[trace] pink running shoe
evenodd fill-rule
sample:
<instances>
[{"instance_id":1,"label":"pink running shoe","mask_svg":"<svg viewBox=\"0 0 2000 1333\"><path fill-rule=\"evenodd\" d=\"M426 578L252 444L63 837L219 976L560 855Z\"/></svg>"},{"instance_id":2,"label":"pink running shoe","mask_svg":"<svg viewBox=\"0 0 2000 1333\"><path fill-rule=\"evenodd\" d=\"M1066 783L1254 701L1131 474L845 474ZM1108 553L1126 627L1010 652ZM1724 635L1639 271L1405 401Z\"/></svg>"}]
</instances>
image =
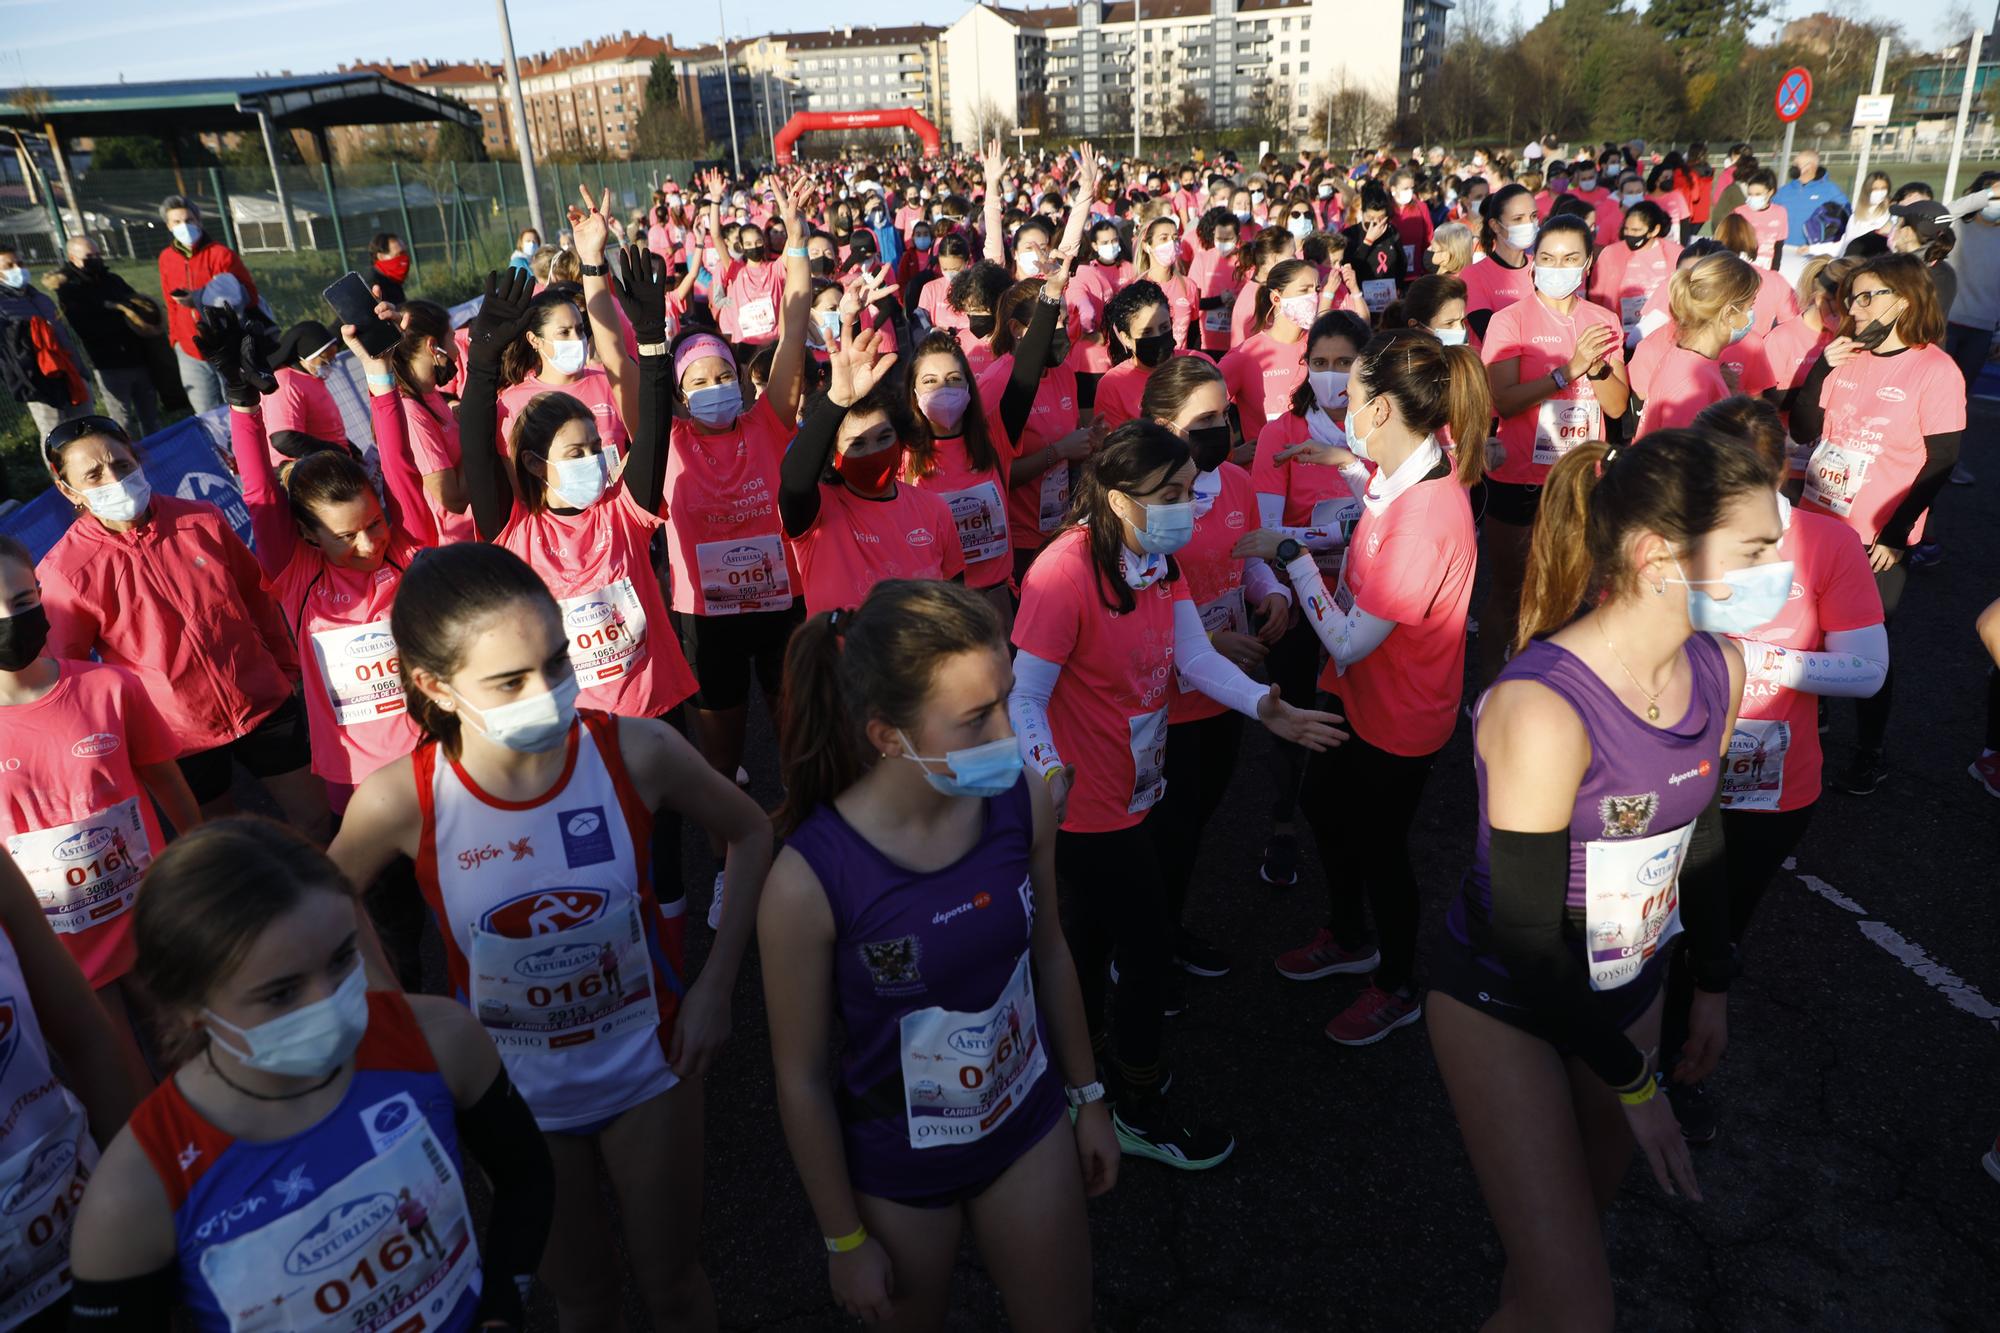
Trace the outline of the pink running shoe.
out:
<instances>
[{"instance_id":1,"label":"pink running shoe","mask_svg":"<svg viewBox=\"0 0 2000 1333\"><path fill-rule=\"evenodd\" d=\"M1349 1046L1363 1046L1379 1042L1395 1029L1417 1022L1422 1017L1422 1003L1416 996L1404 997L1371 985L1359 995L1349 1007L1330 1021L1325 1030L1327 1037L1337 1043Z\"/></svg>"},{"instance_id":2,"label":"pink running shoe","mask_svg":"<svg viewBox=\"0 0 2000 1333\"><path fill-rule=\"evenodd\" d=\"M1379 965L1379 952L1373 949L1363 952L1341 949L1328 929L1320 928L1306 945L1281 954L1275 961L1276 970L1287 979L1307 981L1339 973L1368 973Z\"/></svg>"}]
</instances>

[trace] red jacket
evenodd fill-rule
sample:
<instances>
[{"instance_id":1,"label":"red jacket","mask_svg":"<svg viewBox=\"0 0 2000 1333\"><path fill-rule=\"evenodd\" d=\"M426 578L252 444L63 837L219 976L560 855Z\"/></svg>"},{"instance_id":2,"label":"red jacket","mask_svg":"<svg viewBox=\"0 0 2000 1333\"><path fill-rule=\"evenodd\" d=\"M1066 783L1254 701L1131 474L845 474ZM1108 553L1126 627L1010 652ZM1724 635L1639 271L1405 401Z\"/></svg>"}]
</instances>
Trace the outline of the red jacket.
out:
<instances>
[{"instance_id":1,"label":"red jacket","mask_svg":"<svg viewBox=\"0 0 2000 1333\"><path fill-rule=\"evenodd\" d=\"M290 697L298 667L295 649L254 559L217 507L155 493L147 521L127 532L113 533L89 515L79 516L38 565L50 627L47 652L52 656L81 659L95 651L103 661L135 671L150 700L176 734L183 756L212 748L244 735Z\"/></svg>"},{"instance_id":2,"label":"red jacket","mask_svg":"<svg viewBox=\"0 0 2000 1333\"><path fill-rule=\"evenodd\" d=\"M168 317L168 335L173 345L191 357L200 357L194 341L195 311L173 300L171 293L178 288L192 295L220 274L230 273L242 284L251 303L255 304L259 298L255 283L240 257L226 246L203 235L191 253L174 244L159 255L158 264L163 301Z\"/></svg>"},{"instance_id":3,"label":"red jacket","mask_svg":"<svg viewBox=\"0 0 2000 1333\"><path fill-rule=\"evenodd\" d=\"M1673 176L1674 187L1680 191L1688 203L1690 220L1698 226L1708 222L1715 196L1713 175L1697 175L1685 170L1676 170Z\"/></svg>"}]
</instances>

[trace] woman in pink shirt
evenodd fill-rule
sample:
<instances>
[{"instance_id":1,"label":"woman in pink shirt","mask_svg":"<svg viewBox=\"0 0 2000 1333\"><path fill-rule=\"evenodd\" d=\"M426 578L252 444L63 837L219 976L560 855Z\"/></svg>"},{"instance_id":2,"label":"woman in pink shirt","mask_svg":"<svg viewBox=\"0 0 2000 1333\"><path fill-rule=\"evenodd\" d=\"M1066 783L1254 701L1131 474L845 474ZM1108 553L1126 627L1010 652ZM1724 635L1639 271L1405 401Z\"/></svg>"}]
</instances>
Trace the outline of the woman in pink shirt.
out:
<instances>
[{"instance_id":1,"label":"woman in pink shirt","mask_svg":"<svg viewBox=\"0 0 2000 1333\"><path fill-rule=\"evenodd\" d=\"M1240 345L1251 335L1257 296L1273 267L1294 258L1298 248L1297 242L1286 229L1280 228L1265 231L1239 248L1235 267L1236 297L1230 313L1229 336L1221 348L1225 351Z\"/></svg>"},{"instance_id":2,"label":"woman in pink shirt","mask_svg":"<svg viewBox=\"0 0 2000 1333\"><path fill-rule=\"evenodd\" d=\"M1715 240L1757 267L1762 286L1756 305L1754 329L1760 334L1782 322L1797 316L1799 309L1796 293L1775 265L1765 266L1758 262L1759 236L1750 218L1741 209L1717 220L1714 230Z\"/></svg>"},{"instance_id":3,"label":"woman in pink shirt","mask_svg":"<svg viewBox=\"0 0 2000 1333\"><path fill-rule=\"evenodd\" d=\"M1007 474L1013 458L1013 443L1004 431L994 433L974 376L956 338L948 331L936 330L918 343L907 378L906 409L910 418L901 473L902 483L940 495L951 509L967 584L991 602L1003 625L1011 622L1013 566L1006 513Z\"/></svg>"},{"instance_id":4,"label":"woman in pink shirt","mask_svg":"<svg viewBox=\"0 0 2000 1333\"><path fill-rule=\"evenodd\" d=\"M1161 1036L1174 934L1152 814L1165 789L1169 694L1174 673L1284 738L1318 749L1344 740L1333 716L1296 710L1242 672L1211 645L1174 554L1189 542L1196 523L1195 468L1186 439L1158 423L1138 419L1114 430L1081 476L1074 520L1037 558L1027 576L1012 638L1018 650L1008 710L1030 780L1048 782L1058 818L1056 873L1073 910L1070 940L1092 1033L1113 1032L1106 1058L1122 1150L1183 1170L1210 1169L1231 1155L1235 1139L1222 1127L1189 1124L1169 1107L1164 1096ZM1106 988L1114 955L1120 971L1114 999L1107 1004Z\"/></svg>"},{"instance_id":5,"label":"woman in pink shirt","mask_svg":"<svg viewBox=\"0 0 2000 1333\"><path fill-rule=\"evenodd\" d=\"M402 338L390 354L405 435L423 493L424 506L419 513L402 515L410 534L430 545L474 539L475 534L460 470L461 450L457 419L441 387L458 377L457 347L446 311L433 303L416 299L401 306Z\"/></svg>"},{"instance_id":6,"label":"woman in pink shirt","mask_svg":"<svg viewBox=\"0 0 2000 1333\"><path fill-rule=\"evenodd\" d=\"M1046 279L1028 279L1008 288L996 308L995 359L978 378L981 398L991 412L1001 412L1011 394L1018 403L1026 396L1026 412L1016 429L1003 412L1000 429L1013 441L1015 454L1009 473L1009 524L1017 582L1049 537L1061 527L1069 512L1074 465L1090 455L1091 431L1078 425L1080 409L1074 373L1066 364L1068 339L1062 298L1069 275L1069 260L1060 259Z\"/></svg>"},{"instance_id":7,"label":"woman in pink shirt","mask_svg":"<svg viewBox=\"0 0 2000 1333\"><path fill-rule=\"evenodd\" d=\"M1769 168L1759 168L1737 179L1746 201L1731 212L1733 217L1741 217L1750 227L1756 238L1755 264L1773 271L1779 270L1789 229L1788 209L1775 201L1777 183L1775 174Z\"/></svg>"},{"instance_id":8,"label":"woman in pink shirt","mask_svg":"<svg viewBox=\"0 0 2000 1333\"><path fill-rule=\"evenodd\" d=\"M27 878L47 920L112 1018L134 1069L144 1068L131 1035L130 1013L144 1001L119 984L134 966L131 911L145 869L165 842L154 803L179 834L200 823L200 810L175 761L180 745L134 676L120 667L44 655L50 628L32 558L14 539L0 535L0 717L13 767L0 802L0 844Z\"/></svg>"},{"instance_id":9,"label":"woman in pink shirt","mask_svg":"<svg viewBox=\"0 0 2000 1333\"><path fill-rule=\"evenodd\" d=\"M319 322L309 320L290 327L283 336L274 355L274 373L278 388L269 400L269 444L275 465L320 449L352 450L341 413L324 381L340 351L339 340Z\"/></svg>"},{"instance_id":10,"label":"woman in pink shirt","mask_svg":"<svg viewBox=\"0 0 2000 1333\"><path fill-rule=\"evenodd\" d=\"M1531 196L1522 186L1510 184L1491 194L1485 204L1479 230L1480 249L1485 258L1468 265L1456 275L1467 284L1467 322L1482 341L1494 313L1533 294L1533 254L1539 223Z\"/></svg>"},{"instance_id":11,"label":"woman in pink shirt","mask_svg":"<svg viewBox=\"0 0 2000 1333\"><path fill-rule=\"evenodd\" d=\"M1742 386L1742 373L1718 360L1725 349L1742 342L1750 334L1759 282L1754 268L1733 254L1721 253L1707 256L1681 268L1671 279L1669 303L1674 326L1673 340L1656 355L1642 345L1643 357L1635 354L1630 369L1634 396L1643 402L1637 439L1658 430L1688 428L1701 411L1744 388L1753 393L1767 386Z\"/></svg>"},{"instance_id":12,"label":"woman in pink shirt","mask_svg":"<svg viewBox=\"0 0 2000 1333\"><path fill-rule=\"evenodd\" d=\"M1236 304L1239 269L1236 261L1238 225L1234 215L1224 208L1211 208L1201 216L1196 228L1198 246L1189 270L1189 278L1199 295L1202 314L1201 348L1216 359L1232 345L1230 326Z\"/></svg>"},{"instance_id":13,"label":"woman in pink shirt","mask_svg":"<svg viewBox=\"0 0 2000 1333\"><path fill-rule=\"evenodd\" d=\"M1183 268L1178 224L1171 218L1163 216L1154 219L1142 228L1138 275L1156 285L1165 296L1169 307L1174 345L1179 348L1192 345L1190 334L1199 314L1201 296Z\"/></svg>"},{"instance_id":14,"label":"woman in pink shirt","mask_svg":"<svg viewBox=\"0 0 2000 1333\"><path fill-rule=\"evenodd\" d=\"M330 834L325 786L311 771L306 716L294 692L299 665L293 644L255 560L219 509L205 503L154 493L124 429L107 418L85 416L51 431L44 448L58 488L81 512L38 566L51 625L50 655L78 660L91 656L132 670L178 740L178 763L206 819L230 813L233 764L239 762L263 783L290 823L322 842Z\"/></svg>"},{"instance_id":15,"label":"woman in pink shirt","mask_svg":"<svg viewBox=\"0 0 2000 1333\"><path fill-rule=\"evenodd\" d=\"M1835 337L1845 315L1839 300L1840 285L1863 260L1845 257L1830 259L1819 257L1809 262L1800 275L1798 286L1803 311L1797 318L1780 323L1764 339L1766 362L1770 366L1774 398L1787 427L1787 498L1799 499L1809 455L1817 439L1797 440L1790 433L1792 410L1807 377L1826 345Z\"/></svg>"},{"instance_id":16,"label":"woman in pink shirt","mask_svg":"<svg viewBox=\"0 0 2000 1333\"><path fill-rule=\"evenodd\" d=\"M1378 335L1355 361L1348 386L1347 448L1304 442L1287 455L1343 469L1364 458L1376 464L1335 587L1330 590L1312 554L1290 539L1276 545L1307 620L1330 656L1317 684L1353 734L1347 742L1308 761L1302 798L1324 866L1344 868L1328 875L1328 924L1276 961L1280 974L1301 982L1339 973L1372 973L1371 984L1324 1029L1328 1039L1349 1046L1369 1045L1422 1017L1414 971L1420 899L1408 842L1429 770L1456 728L1465 674L1465 629L1477 559L1473 518L1466 491L1482 477L1491 408L1484 369L1470 347L1447 347L1425 331ZM1458 444L1456 465L1439 442L1446 429ZM1370 945L1363 912L1364 897L1375 921L1376 943Z\"/></svg>"},{"instance_id":17,"label":"woman in pink shirt","mask_svg":"<svg viewBox=\"0 0 2000 1333\"><path fill-rule=\"evenodd\" d=\"M1125 255L1117 224L1107 218L1092 225L1087 236L1088 250L1075 269L1065 292L1075 330L1074 347L1068 364L1076 374L1080 406L1093 407L1099 378L1113 366L1103 314L1111 298L1134 279L1134 265Z\"/></svg>"},{"instance_id":18,"label":"woman in pink shirt","mask_svg":"<svg viewBox=\"0 0 2000 1333\"><path fill-rule=\"evenodd\" d=\"M916 312L912 332L919 335L931 329L959 330L966 327L966 316L948 302L954 279L971 263L971 247L965 235L953 232L939 236L936 242L937 274L921 282L914 304Z\"/></svg>"},{"instance_id":19,"label":"woman in pink shirt","mask_svg":"<svg viewBox=\"0 0 2000 1333\"><path fill-rule=\"evenodd\" d=\"M1153 282L1140 279L1117 294L1106 311L1107 328L1117 342L1122 357L1100 382L1092 427L1107 431L1139 415L1141 398L1152 372L1175 357L1196 354L1176 347L1166 296Z\"/></svg>"},{"instance_id":20,"label":"woman in pink shirt","mask_svg":"<svg viewBox=\"0 0 2000 1333\"><path fill-rule=\"evenodd\" d=\"M1649 298L1671 278L1683 247L1671 238L1670 219L1656 204L1643 200L1629 208L1621 227L1621 243L1604 250L1593 265L1589 291L1590 299L1619 316L1628 353L1643 335L1639 324Z\"/></svg>"},{"instance_id":21,"label":"woman in pink shirt","mask_svg":"<svg viewBox=\"0 0 2000 1333\"><path fill-rule=\"evenodd\" d=\"M1253 441L1268 422L1286 412L1292 394L1306 374L1304 339L1322 308L1326 293L1322 291L1313 267L1302 261L1286 260L1273 267L1259 288L1249 334L1221 359L1220 366L1243 433Z\"/></svg>"}]
</instances>

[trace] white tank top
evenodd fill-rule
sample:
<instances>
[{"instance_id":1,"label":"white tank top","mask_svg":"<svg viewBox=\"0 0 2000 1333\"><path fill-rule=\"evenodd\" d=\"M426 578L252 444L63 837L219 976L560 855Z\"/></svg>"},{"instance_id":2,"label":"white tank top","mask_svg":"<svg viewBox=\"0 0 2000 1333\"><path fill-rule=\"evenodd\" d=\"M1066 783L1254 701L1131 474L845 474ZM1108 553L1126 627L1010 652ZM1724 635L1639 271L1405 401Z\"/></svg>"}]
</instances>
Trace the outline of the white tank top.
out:
<instances>
[{"instance_id":1,"label":"white tank top","mask_svg":"<svg viewBox=\"0 0 2000 1333\"><path fill-rule=\"evenodd\" d=\"M423 822L418 878L444 935L454 991L488 1029L515 1084L544 1130L593 1129L678 1082L664 1055L684 985L677 930L669 932L652 894L649 858L651 817L628 779L617 746L615 717L582 709L569 737L566 770L550 791L534 802L509 802L484 793L433 741L412 757Z\"/></svg>"}]
</instances>

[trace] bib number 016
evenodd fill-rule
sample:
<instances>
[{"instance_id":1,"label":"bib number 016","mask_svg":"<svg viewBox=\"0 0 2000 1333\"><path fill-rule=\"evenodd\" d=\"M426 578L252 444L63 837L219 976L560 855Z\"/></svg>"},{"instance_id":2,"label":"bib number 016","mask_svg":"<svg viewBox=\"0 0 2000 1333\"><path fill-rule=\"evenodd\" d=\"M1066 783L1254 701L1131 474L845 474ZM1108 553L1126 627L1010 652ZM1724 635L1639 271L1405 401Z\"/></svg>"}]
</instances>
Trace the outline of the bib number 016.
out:
<instances>
[{"instance_id":1,"label":"bib number 016","mask_svg":"<svg viewBox=\"0 0 2000 1333\"><path fill-rule=\"evenodd\" d=\"M347 1275L329 1280L318 1288L314 1296L314 1304L325 1316L337 1314L347 1308L357 1289L365 1296L372 1295L387 1277L407 1266L416 1255L416 1248L405 1235L399 1233L386 1238L372 1256L364 1255Z\"/></svg>"}]
</instances>

